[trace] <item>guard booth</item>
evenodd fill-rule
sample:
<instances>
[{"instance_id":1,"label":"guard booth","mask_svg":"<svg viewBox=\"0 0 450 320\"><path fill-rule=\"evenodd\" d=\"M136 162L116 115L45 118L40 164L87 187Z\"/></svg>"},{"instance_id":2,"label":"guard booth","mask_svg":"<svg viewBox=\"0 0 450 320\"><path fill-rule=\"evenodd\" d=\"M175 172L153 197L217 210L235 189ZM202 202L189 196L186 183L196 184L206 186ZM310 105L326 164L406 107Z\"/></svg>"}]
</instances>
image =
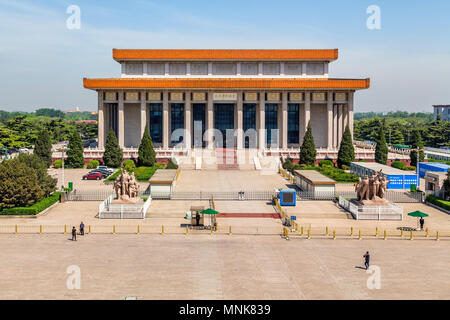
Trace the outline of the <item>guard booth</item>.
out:
<instances>
[{"instance_id":1,"label":"guard booth","mask_svg":"<svg viewBox=\"0 0 450 320\"><path fill-rule=\"evenodd\" d=\"M205 208L204 206L191 206L190 210L191 214L191 226L196 227L203 227L204 225L204 214L201 214L199 213L206 209Z\"/></svg>"}]
</instances>

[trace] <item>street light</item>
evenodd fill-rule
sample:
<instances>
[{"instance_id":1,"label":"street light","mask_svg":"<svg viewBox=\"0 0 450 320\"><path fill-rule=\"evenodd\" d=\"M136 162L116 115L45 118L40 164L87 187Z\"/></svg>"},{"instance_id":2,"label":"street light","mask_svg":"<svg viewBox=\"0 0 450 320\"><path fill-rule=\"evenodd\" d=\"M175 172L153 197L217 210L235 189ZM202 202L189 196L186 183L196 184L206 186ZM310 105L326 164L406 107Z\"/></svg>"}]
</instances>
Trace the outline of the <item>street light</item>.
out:
<instances>
[{"instance_id":1,"label":"street light","mask_svg":"<svg viewBox=\"0 0 450 320\"><path fill-rule=\"evenodd\" d=\"M62 147L57 150L62 152L62 190L64 187L64 154L67 149L68 148Z\"/></svg>"}]
</instances>

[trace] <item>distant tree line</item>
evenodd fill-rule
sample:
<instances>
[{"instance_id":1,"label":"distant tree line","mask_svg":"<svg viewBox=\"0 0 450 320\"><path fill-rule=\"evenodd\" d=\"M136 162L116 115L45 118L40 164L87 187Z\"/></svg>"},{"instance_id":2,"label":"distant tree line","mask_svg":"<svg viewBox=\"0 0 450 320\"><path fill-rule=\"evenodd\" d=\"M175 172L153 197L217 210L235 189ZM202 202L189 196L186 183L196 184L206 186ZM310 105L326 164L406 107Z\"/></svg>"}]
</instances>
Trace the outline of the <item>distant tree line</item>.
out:
<instances>
[{"instance_id":1,"label":"distant tree line","mask_svg":"<svg viewBox=\"0 0 450 320\"><path fill-rule=\"evenodd\" d=\"M76 130L81 136L83 140L97 138L97 124L93 123L74 123L69 121L64 118L56 117L52 117L41 115L21 113L10 118L4 122L0 122L0 148L20 148L24 147L31 148L36 142L42 129L46 129L48 133L51 143L69 140L72 131ZM5 111L0 111L1 114Z\"/></svg>"},{"instance_id":2,"label":"distant tree line","mask_svg":"<svg viewBox=\"0 0 450 320\"><path fill-rule=\"evenodd\" d=\"M439 118L435 120L424 117L416 117L413 112L409 117L381 117L377 116L365 118L360 118L354 121L354 139L362 141L367 140L376 141L378 137L378 129L382 123L384 126L384 133L387 144L392 145L400 144L403 145L412 145L414 141L414 133L417 129L422 139L423 145L431 147L450 147L450 122L441 121ZM392 114L402 113L403 112L397 112Z\"/></svg>"}]
</instances>

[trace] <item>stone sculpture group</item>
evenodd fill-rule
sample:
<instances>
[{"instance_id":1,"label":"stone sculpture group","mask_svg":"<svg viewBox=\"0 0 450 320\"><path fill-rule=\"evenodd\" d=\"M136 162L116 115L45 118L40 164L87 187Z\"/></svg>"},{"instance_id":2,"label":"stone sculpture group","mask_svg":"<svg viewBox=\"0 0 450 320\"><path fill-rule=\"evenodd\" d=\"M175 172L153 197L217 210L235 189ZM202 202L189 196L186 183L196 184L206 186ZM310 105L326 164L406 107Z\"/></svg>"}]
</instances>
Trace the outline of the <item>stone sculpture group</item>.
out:
<instances>
[{"instance_id":1,"label":"stone sculpture group","mask_svg":"<svg viewBox=\"0 0 450 320\"><path fill-rule=\"evenodd\" d=\"M139 185L136 180L134 173L128 174L128 172L124 170L121 170L121 173L116 179L113 186L116 196L116 201L125 202L136 202L139 190Z\"/></svg>"},{"instance_id":2,"label":"stone sculpture group","mask_svg":"<svg viewBox=\"0 0 450 320\"><path fill-rule=\"evenodd\" d=\"M378 172L373 172L371 176L365 175L363 179L359 178L359 182L356 186L355 190L357 194L357 200L362 202L365 204L370 204L382 200L382 202L387 202L384 199L387 187L389 181L382 173L382 169Z\"/></svg>"}]
</instances>

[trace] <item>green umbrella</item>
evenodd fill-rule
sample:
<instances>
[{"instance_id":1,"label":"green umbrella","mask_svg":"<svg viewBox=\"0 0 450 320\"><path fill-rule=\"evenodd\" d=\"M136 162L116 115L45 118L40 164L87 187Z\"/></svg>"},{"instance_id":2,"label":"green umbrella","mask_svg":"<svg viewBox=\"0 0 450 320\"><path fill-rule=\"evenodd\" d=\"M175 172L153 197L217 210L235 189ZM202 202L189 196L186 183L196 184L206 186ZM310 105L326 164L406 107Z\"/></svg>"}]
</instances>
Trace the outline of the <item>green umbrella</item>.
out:
<instances>
[{"instance_id":1,"label":"green umbrella","mask_svg":"<svg viewBox=\"0 0 450 320\"><path fill-rule=\"evenodd\" d=\"M416 211L408 213L409 216L418 217L428 217L429 215L420 211Z\"/></svg>"},{"instance_id":2,"label":"green umbrella","mask_svg":"<svg viewBox=\"0 0 450 320\"><path fill-rule=\"evenodd\" d=\"M200 212L200 214L205 214L214 215L219 213L219 212L210 208L209 208L207 209L206 209Z\"/></svg>"}]
</instances>

